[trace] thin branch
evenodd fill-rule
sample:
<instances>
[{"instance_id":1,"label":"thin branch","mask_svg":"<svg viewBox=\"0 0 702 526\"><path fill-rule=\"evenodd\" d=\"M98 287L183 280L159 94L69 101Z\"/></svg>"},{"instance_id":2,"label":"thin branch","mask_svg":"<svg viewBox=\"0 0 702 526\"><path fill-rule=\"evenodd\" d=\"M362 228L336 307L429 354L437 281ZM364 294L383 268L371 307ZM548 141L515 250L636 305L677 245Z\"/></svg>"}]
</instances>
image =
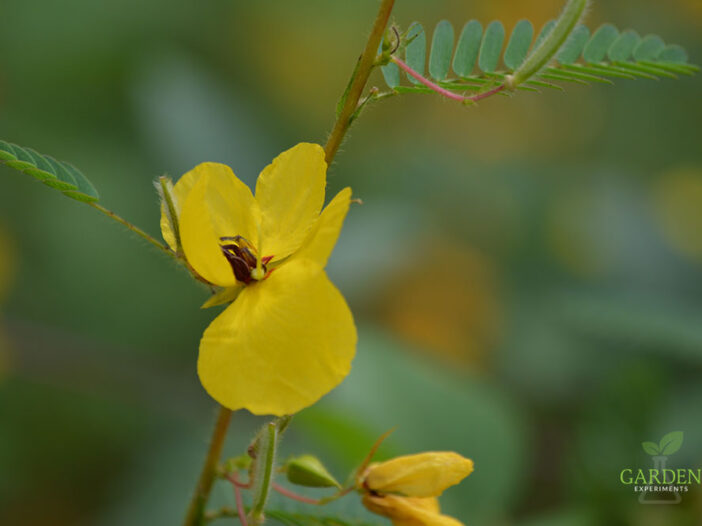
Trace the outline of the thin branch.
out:
<instances>
[{"instance_id":1,"label":"thin branch","mask_svg":"<svg viewBox=\"0 0 702 526\"><path fill-rule=\"evenodd\" d=\"M232 411L220 405L219 412L212 436L209 448L195 491L188 507L183 526L202 526L205 522L205 509L217 472L217 468L231 418Z\"/></svg>"},{"instance_id":2,"label":"thin branch","mask_svg":"<svg viewBox=\"0 0 702 526\"><path fill-rule=\"evenodd\" d=\"M272 486L274 490L284 496L297 501L309 504L317 505L321 504L321 499L316 499L303 496L295 493L285 488L277 483L273 482Z\"/></svg>"},{"instance_id":3,"label":"thin branch","mask_svg":"<svg viewBox=\"0 0 702 526\"><path fill-rule=\"evenodd\" d=\"M175 258L176 254L168 247L135 225L110 210L95 202L90 202L88 204L111 219L121 224L131 231L135 233L170 256Z\"/></svg>"},{"instance_id":4,"label":"thin branch","mask_svg":"<svg viewBox=\"0 0 702 526\"><path fill-rule=\"evenodd\" d=\"M380 7L364 50L358 62L348 89L345 100L325 147L326 163L331 164L348 130L362 94L374 65L377 52L394 5L395 0L383 0Z\"/></svg>"},{"instance_id":5,"label":"thin branch","mask_svg":"<svg viewBox=\"0 0 702 526\"><path fill-rule=\"evenodd\" d=\"M241 489L244 487L249 487L251 484L245 485L243 484L240 486L237 479L237 474L233 473L230 480L232 481L234 490L236 507L238 514L239 519L242 526L249 526L246 518L246 514L241 493Z\"/></svg>"},{"instance_id":6,"label":"thin branch","mask_svg":"<svg viewBox=\"0 0 702 526\"><path fill-rule=\"evenodd\" d=\"M450 99L462 102L476 102L496 94L504 90L506 86L502 84L495 88L485 92L470 96L464 96L453 92L438 85L425 77L413 69L403 61L396 56L392 56L391 60L409 75L427 87L439 94Z\"/></svg>"},{"instance_id":7,"label":"thin branch","mask_svg":"<svg viewBox=\"0 0 702 526\"><path fill-rule=\"evenodd\" d=\"M244 489L250 489L252 485L251 481L244 483L238 480L238 475L234 472L230 472L225 475L225 478L235 486Z\"/></svg>"},{"instance_id":8,"label":"thin branch","mask_svg":"<svg viewBox=\"0 0 702 526\"><path fill-rule=\"evenodd\" d=\"M364 472L371 462L373 458L384 441L394 432L395 428L393 427L381 435L376 441L371 448L369 452L359 467L357 468L355 476L356 483L359 484Z\"/></svg>"}]
</instances>

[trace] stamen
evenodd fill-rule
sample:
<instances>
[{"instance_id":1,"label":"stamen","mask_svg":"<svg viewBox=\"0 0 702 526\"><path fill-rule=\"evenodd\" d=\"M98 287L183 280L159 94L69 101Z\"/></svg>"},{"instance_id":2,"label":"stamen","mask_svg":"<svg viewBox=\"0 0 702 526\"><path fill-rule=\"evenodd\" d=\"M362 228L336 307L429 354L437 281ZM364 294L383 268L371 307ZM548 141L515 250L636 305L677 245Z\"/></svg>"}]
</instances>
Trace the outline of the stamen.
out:
<instances>
[{"instance_id":1,"label":"stamen","mask_svg":"<svg viewBox=\"0 0 702 526\"><path fill-rule=\"evenodd\" d=\"M266 264L271 260L273 256L267 256L259 260L256 254L256 249L243 236L236 236L223 236L218 239L223 243L220 247L224 256L228 261L237 280L245 284L249 284L253 281L259 281L265 279L269 273Z\"/></svg>"}]
</instances>

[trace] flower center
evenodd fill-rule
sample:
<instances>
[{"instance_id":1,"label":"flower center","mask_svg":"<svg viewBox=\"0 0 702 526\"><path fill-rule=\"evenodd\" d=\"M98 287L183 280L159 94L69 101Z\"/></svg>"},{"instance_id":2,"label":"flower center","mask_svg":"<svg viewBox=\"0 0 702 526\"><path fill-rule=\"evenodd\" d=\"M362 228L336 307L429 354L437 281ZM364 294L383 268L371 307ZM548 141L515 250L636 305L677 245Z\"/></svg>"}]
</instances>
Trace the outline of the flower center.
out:
<instances>
[{"instance_id":1,"label":"flower center","mask_svg":"<svg viewBox=\"0 0 702 526\"><path fill-rule=\"evenodd\" d=\"M272 258L272 256L263 257L259 263L256 251L252 244L242 236L233 236L229 237L220 237L220 247L224 256L229 263L237 280L247 284L264 279L267 274L267 269L266 265Z\"/></svg>"}]
</instances>

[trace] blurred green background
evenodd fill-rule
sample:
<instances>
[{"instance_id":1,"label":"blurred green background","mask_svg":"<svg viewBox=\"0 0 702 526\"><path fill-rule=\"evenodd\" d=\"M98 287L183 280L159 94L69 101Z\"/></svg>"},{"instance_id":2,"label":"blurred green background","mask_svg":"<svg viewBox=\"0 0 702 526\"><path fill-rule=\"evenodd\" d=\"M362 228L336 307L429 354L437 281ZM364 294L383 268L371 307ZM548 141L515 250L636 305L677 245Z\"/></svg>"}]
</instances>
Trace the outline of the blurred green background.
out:
<instances>
[{"instance_id":1,"label":"blurred green background","mask_svg":"<svg viewBox=\"0 0 702 526\"><path fill-rule=\"evenodd\" d=\"M285 452L317 452L342 479L383 431L396 426L384 455L452 448L476 461L476 472L442 499L446 511L474 526L702 525L702 491L695 486L679 506L643 506L619 480L620 469L651 464L639 444L674 430L685 431L685 444L670 462L685 468L702 466L702 154L700 138L702 76L674 81L620 81L613 87L595 86L491 99L470 110L436 97L406 94L371 108L355 125L329 173L329 195L349 184L365 204L353 207L328 270L353 307L361 336L353 372L339 389L297 417L285 443ZM161 255L99 214L5 167L0 171L0 525L178 525L198 472L214 415L214 404L200 387L194 369L199 336L215 313L198 309L208 293ZM157 235L159 214L153 180L164 172L176 177L203 160L226 162L249 184L276 154L302 140L323 142L332 123L334 106L365 39L378 2L305 0L168 2L164 1L3 0L0 29L0 137L74 163L98 186L104 204ZM587 19L591 28L605 21L686 46L694 63L702 62L702 4L697 0L596 2ZM539 26L559 12L558 0L398 0L394 20L404 28L416 19L429 28L445 17L458 27L470 18L502 20L509 30L522 17ZM247 415L236 415L226 452L237 455L261 421ZM352 497L338 504L340 513L379 524ZM230 487L216 487L214 504L233 504Z\"/></svg>"}]
</instances>

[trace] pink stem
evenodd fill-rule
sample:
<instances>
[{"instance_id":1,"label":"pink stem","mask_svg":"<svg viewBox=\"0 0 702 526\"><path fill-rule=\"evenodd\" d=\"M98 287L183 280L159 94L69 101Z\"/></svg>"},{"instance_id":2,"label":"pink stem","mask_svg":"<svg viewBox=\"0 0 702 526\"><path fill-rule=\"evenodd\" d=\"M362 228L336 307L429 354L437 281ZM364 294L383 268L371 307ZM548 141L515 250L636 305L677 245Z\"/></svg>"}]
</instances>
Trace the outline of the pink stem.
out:
<instances>
[{"instance_id":1,"label":"pink stem","mask_svg":"<svg viewBox=\"0 0 702 526\"><path fill-rule=\"evenodd\" d=\"M282 495L297 501L309 504L313 504L316 505L320 504L320 500L306 497L299 495L285 488L274 482L272 486L274 490L275 490Z\"/></svg>"},{"instance_id":2,"label":"pink stem","mask_svg":"<svg viewBox=\"0 0 702 526\"><path fill-rule=\"evenodd\" d=\"M252 486L250 482L246 483L240 482L237 477L236 473L231 473L226 475L227 480L228 480L235 486L244 489L248 489Z\"/></svg>"},{"instance_id":3,"label":"pink stem","mask_svg":"<svg viewBox=\"0 0 702 526\"><path fill-rule=\"evenodd\" d=\"M505 89L505 85L503 84L491 90L471 96L466 96L460 95L442 87L421 75L396 56L392 56L390 59L409 75L427 87L441 95L453 100L463 102L470 101L475 102L493 95Z\"/></svg>"},{"instance_id":4,"label":"pink stem","mask_svg":"<svg viewBox=\"0 0 702 526\"><path fill-rule=\"evenodd\" d=\"M236 507L240 522L242 526L248 526L241 492L241 488L248 487L251 485L249 484L243 484L239 482L237 478L236 473L234 473L227 477L232 482L234 490L235 496Z\"/></svg>"}]
</instances>

